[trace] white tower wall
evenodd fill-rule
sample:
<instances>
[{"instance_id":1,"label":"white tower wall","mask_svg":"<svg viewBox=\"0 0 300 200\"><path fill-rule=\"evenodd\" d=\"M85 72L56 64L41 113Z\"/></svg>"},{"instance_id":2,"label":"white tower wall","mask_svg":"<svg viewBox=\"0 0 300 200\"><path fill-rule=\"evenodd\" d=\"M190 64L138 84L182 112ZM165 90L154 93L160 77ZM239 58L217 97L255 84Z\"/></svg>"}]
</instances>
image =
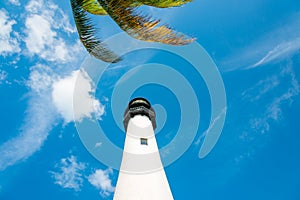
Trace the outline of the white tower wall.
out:
<instances>
[{"instance_id":1,"label":"white tower wall","mask_svg":"<svg viewBox=\"0 0 300 200\"><path fill-rule=\"evenodd\" d=\"M129 120L127 130L122 161L118 179L114 196L114 200L173 200L173 198L168 182L160 157L152 124L149 118L143 115L136 115ZM144 144L140 143L143 139Z\"/></svg>"}]
</instances>

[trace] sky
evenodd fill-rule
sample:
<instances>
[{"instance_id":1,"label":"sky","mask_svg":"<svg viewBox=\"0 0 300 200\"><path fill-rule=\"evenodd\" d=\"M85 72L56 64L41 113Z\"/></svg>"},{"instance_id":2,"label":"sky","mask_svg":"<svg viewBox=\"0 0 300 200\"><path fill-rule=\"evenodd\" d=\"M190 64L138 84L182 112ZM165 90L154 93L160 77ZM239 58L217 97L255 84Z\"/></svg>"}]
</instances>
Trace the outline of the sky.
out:
<instances>
[{"instance_id":1,"label":"sky","mask_svg":"<svg viewBox=\"0 0 300 200\"><path fill-rule=\"evenodd\" d=\"M134 97L143 96L152 103L157 115L156 138L174 199L208 199L212 200L227 199L246 199L300 200L300 126L299 122L300 104L300 2L296 0L267 0L235 1L197 0L177 8L159 9L148 7L140 8L142 12L150 14L168 24L175 30L196 38L196 42L188 46L176 47L137 41L123 33L113 20L106 16L93 17L93 21L99 28L99 37L107 42L108 46L123 57L120 63L108 65L89 56L79 41L72 15L70 2L54 0L0 0L0 97L0 200L34 199L112 199L118 176L118 167L125 137L122 119L127 103ZM213 138L214 142L208 144L211 149L204 157L200 149Z\"/></svg>"}]
</instances>

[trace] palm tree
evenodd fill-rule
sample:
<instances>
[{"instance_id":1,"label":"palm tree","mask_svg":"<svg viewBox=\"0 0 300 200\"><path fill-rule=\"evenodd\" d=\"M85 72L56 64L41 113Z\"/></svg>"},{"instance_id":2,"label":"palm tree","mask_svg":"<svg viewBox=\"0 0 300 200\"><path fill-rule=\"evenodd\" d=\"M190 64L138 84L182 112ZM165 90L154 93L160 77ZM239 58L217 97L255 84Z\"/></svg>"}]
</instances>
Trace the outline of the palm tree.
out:
<instances>
[{"instance_id":1,"label":"palm tree","mask_svg":"<svg viewBox=\"0 0 300 200\"><path fill-rule=\"evenodd\" d=\"M152 42L158 42L173 45L184 45L193 41L193 38L188 38L182 34L177 33L167 26L166 25L158 26L160 20L152 20L150 16L145 16L137 12L136 8L140 6L145 5L161 8L180 6L193 0L71 0L71 4L74 18L81 42L90 54L97 58L107 62L112 62L112 63L120 61L120 57L107 48L105 44L96 36L96 29L88 13L95 15L108 15L118 24L120 28L132 37L140 40Z\"/></svg>"}]
</instances>

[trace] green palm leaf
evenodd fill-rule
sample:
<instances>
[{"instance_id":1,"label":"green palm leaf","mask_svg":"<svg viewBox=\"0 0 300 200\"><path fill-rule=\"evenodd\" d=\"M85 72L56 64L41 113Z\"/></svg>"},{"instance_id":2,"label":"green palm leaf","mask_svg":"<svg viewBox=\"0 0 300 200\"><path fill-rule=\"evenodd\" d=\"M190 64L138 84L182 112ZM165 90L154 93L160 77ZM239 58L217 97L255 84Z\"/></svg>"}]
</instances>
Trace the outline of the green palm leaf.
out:
<instances>
[{"instance_id":1,"label":"green palm leaf","mask_svg":"<svg viewBox=\"0 0 300 200\"><path fill-rule=\"evenodd\" d=\"M73 13L74 20L78 31L79 37L82 43L88 52L93 56L97 58L106 62L109 62L114 63L120 61L120 60L119 56L118 56L107 48L106 47L100 40L100 39L95 36L97 32L92 23L92 21L88 16L86 12L83 8L84 2L87 0L71 0L71 4Z\"/></svg>"},{"instance_id":2,"label":"green palm leaf","mask_svg":"<svg viewBox=\"0 0 300 200\"><path fill-rule=\"evenodd\" d=\"M163 8L173 7L177 7L192 1L193 0L134 0L134 1L131 5L131 7L137 7L142 5L146 5L154 7ZM107 15L107 13L101 6L97 0L84 0L83 5L82 4L83 9L92 14L97 15Z\"/></svg>"},{"instance_id":3,"label":"green palm leaf","mask_svg":"<svg viewBox=\"0 0 300 200\"><path fill-rule=\"evenodd\" d=\"M140 4L145 5L161 8L176 7L177 7L192 1L193 0L137 0Z\"/></svg>"},{"instance_id":4,"label":"green palm leaf","mask_svg":"<svg viewBox=\"0 0 300 200\"><path fill-rule=\"evenodd\" d=\"M98 2L97 0L83 0L82 4L82 8L86 11L92 14L97 15L107 15L107 13L101 6Z\"/></svg>"},{"instance_id":5,"label":"green palm leaf","mask_svg":"<svg viewBox=\"0 0 300 200\"><path fill-rule=\"evenodd\" d=\"M185 37L183 34L177 33L167 26L157 26L160 21L158 20L151 20L151 16L144 16L140 13L137 13L135 9L131 6L136 2L132 0L97 0L102 7L119 26L123 30L131 36L137 39L152 42L157 42L174 45L184 45L194 41L194 39Z\"/></svg>"}]
</instances>

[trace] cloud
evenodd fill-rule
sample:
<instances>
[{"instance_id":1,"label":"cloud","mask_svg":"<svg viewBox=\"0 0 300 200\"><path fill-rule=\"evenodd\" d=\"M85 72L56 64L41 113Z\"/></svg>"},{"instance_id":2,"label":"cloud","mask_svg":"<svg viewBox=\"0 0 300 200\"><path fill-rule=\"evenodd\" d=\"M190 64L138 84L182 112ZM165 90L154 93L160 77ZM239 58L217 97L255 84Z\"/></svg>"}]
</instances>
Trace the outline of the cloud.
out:
<instances>
[{"instance_id":1,"label":"cloud","mask_svg":"<svg viewBox=\"0 0 300 200\"><path fill-rule=\"evenodd\" d=\"M274 84L274 85L268 81L264 81L261 87L263 92L259 92L259 94L255 98L258 102L266 93L270 94L273 93L276 88L275 85L280 88L284 87L285 89L281 92L277 90L276 93L281 94L277 96L268 104L267 104L265 112L259 117L253 118L250 121L251 128L262 133L264 133L270 130L270 121L276 122L280 120L282 115L282 111L281 106L286 102L293 102L292 98L300 94L300 86L296 78L295 73L290 65L282 69L280 73L276 76L279 80L276 79L278 83ZM285 86L286 83L288 83L288 86ZM284 83L281 81L284 80ZM271 80L273 79L275 78L271 78Z\"/></svg>"},{"instance_id":2,"label":"cloud","mask_svg":"<svg viewBox=\"0 0 300 200\"><path fill-rule=\"evenodd\" d=\"M19 162L25 160L41 148L48 135L51 130L58 122L60 118L58 114L61 114L64 118L65 122L67 123L73 120L73 93L76 79L78 82L79 92L77 97L79 110L74 115L76 120L80 121L84 117L91 117L93 113L96 118L100 119L104 112L104 108L99 101L94 99L90 94L93 91L91 81L85 72L79 71L73 71L71 75L61 79L51 68L45 65L38 64L32 67L31 68L29 79L26 84L30 90L29 97L30 95L29 103L25 118L19 136L7 141L0 146L0 171L5 170L7 167ZM6 77L4 72L2 76Z\"/></svg>"},{"instance_id":3,"label":"cloud","mask_svg":"<svg viewBox=\"0 0 300 200\"><path fill-rule=\"evenodd\" d=\"M9 0L10 3L14 5L19 6L21 5L19 0Z\"/></svg>"},{"instance_id":4,"label":"cloud","mask_svg":"<svg viewBox=\"0 0 300 200\"><path fill-rule=\"evenodd\" d=\"M55 121L54 114L51 107L51 102L47 101L47 99L40 97L41 98L32 99L29 104L29 108L26 115L25 124L21 128L20 135L0 145L0 155L1 153L0 162L0 171L4 170L8 167L11 166L20 161L26 160L27 158L40 149L47 137L49 132L52 128Z\"/></svg>"},{"instance_id":5,"label":"cloud","mask_svg":"<svg viewBox=\"0 0 300 200\"><path fill-rule=\"evenodd\" d=\"M16 21L12 19L9 19L9 17L7 11L3 9L0 9L0 25L1 29L0 34L0 55L4 56L8 54L16 53L20 52L20 49L18 41L16 38L13 37L12 38L13 34L15 34L12 28L15 23L16 25Z\"/></svg>"},{"instance_id":6,"label":"cloud","mask_svg":"<svg viewBox=\"0 0 300 200\"><path fill-rule=\"evenodd\" d=\"M218 130L218 122L224 118L226 114L227 107L224 107L220 113L218 113L218 115L211 121L209 126L205 132L196 140L194 144L198 146L199 145L201 140L203 140L203 142L201 146L199 151L198 156L200 159L205 157L212 149L215 146L217 141L221 134L221 131L223 130Z\"/></svg>"},{"instance_id":7,"label":"cloud","mask_svg":"<svg viewBox=\"0 0 300 200\"><path fill-rule=\"evenodd\" d=\"M29 54L38 56L38 58L44 59L43 61L51 61L51 65L44 62L45 64L32 63L32 67L30 67L30 71L29 80L25 83L29 91L26 95L29 99L24 120L19 129L20 131L19 135L1 144L0 145L0 171L4 170L8 167L25 160L36 152L40 150L52 129L61 119L52 100L52 87L54 83L58 81L60 77L58 74L66 74L76 67L79 57L80 44L78 40L74 43L68 43L64 41L63 36L74 32L68 18L59 7L50 1L36 0L31 0L25 7L24 13L15 18L21 21L24 15L26 29L21 29L25 31L25 35L22 33L20 38L25 42ZM7 12L3 9L0 9L0 24L1 28L0 37L0 47L2 55L19 51L16 39L10 38L13 32L12 27L16 22L13 20L9 20ZM7 77L6 72L1 71L0 77L2 82Z\"/></svg>"},{"instance_id":8,"label":"cloud","mask_svg":"<svg viewBox=\"0 0 300 200\"><path fill-rule=\"evenodd\" d=\"M31 0L24 9L28 12L25 22L26 29L25 30L25 36L24 41L26 45L28 51L31 56L35 55L47 61L58 62L65 63L71 60L81 49L81 45L77 42L73 44L67 44L63 36L65 33L69 34L75 32L75 29L70 25L68 17L58 6L54 4L49 1L45 2L42 0Z\"/></svg>"},{"instance_id":9,"label":"cloud","mask_svg":"<svg viewBox=\"0 0 300 200\"><path fill-rule=\"evenodd\" d=\"M237 52L231 55L226 58L221 62L225 70L229 71L237 69L249 69L261 66L270 63L278 62L287 58L299 52L300 48L300 12L293 14L279 22L280 25L259 37L249 45L236 51Z\"/></svg>"},{"instance_id":10,"label":"cloud","mask_svg":"<svg viewBox=\"0 0 300 200\"><path fill-rule=\"evenodd\" d=\"M209 134L213 134L211 130L213 129L216 124L221 118L221 117L225 115L227 108L225 108L227 107L223 108L221 112L213 119L209 126L199 138L195 141L195 145L199 145L202 139L203 139Z\"/></svg>"},{"instance_id":11,"label":"cloud","mask_svg":"<svg viewBox=\"0 0 300 200\"><path fill-rule=\"evenodd\" d=\"M63 188L67 188L72 189L79 192L83 184L84 179L82 174L86 167L85 163L79 162L78 162L76 157L72 155L71 157L61 159L59 163L57 163L55 167L60 171L56 172L50 171L52 172L50 172L55 181L55 183Z\"/></svg>"},{"instance_id":12,"label":"cloud","mask_svg":"<svg viewBox=\"0 0 300 200\"><path fill-rule=\"evenodd\" d=\"M0 86L7 77L7 72L6 72L2 70L0 70Z\"/></svg>"},{"instance_id":13,"label":"cloud","mask_svg":"<svg viewBox=\"0 0 300 200\"><path fill-rule=\"evenodd\" d=\"M100 147L102 146L102 142L97 142L95 145L96 149L98 147Z\"/></svg>"},{"instance_id":14,"label":"cloud","mask_svg":"<svg viewBox=\"0 0 300 200\"><path fill-rule=\"evenodd\" d=\"M71 75L60 79L53 84L52 98L55 105L58 111L63 117L66 123L70 122L74 120L77 121L81 121L85 117L91 118L93 114L97 119L101 119L101 117L104 113L104 107L99 101L94 98L91 94L94 90L92 83L92 81L88 75L85 71L75 70L77 71L73 71ZM74 104L72 103L74 98Z\"/></svg>"},{"instance_id":15,"label":"cloud","mask_svg":"<svg viewBox=\"0 0 300 200\"><path fill-rule=\"evenodd\" d=\"M245 100L249 100L250 102L254 102L260 99L266 95L268 95L269 92L279 86L280 84L279 76L277 75L278 74L267 77L266 79L258 81L254 86L246 90L242 93L242 98Z\"/></svg>"},{"instance_id":16,"label":"cloud","mask_svg":"<svg viewBox=\"0 0 300 200\"><path fill-rule=\"evenodd\" d=\"M44 94L44 93L50 89L56 80L58 80L58 75L49 67L45 65L40 64L36 64L38 65L31 67L31 71L29 79L27 82L27 86L33 91L40 95Z\"/></svg>"},{"instance_id":17,"label":"cloud","mask_svg":"<svg viewBox=\"0 0 300 200\"><path fill-rule=\"evenodd\" d=\"M285 119L285 114L283 109L291 106L294 98L300 94L300 86L298 81L297 81L295 72L293 69L293 63L288 63L287 65L281 68L272 75L270 75L242 93L242 100L251 107L245 109L246 112L242 112L246 127L242 127L243 131L237 127L236 128L240 132L238 139L242 144L237 152L238 155L234 158L234 162L238 163L245 159L252 159L254 154L261 148L265 146L265 138L270 136L274 130L273 125L280 125ZM240 121L241 110L240 113L237 117Z\"/></svg>"},{"instance_id":18,"label":"cloud","mask_svg":"<svg viewBox=\"0 0 300 200\"><path fill-rule=\"evenodd\" d=\"M0 171L5 170L9 166L13 165L18 162L25 160L34 153L40 149L47 137L49 132L57 121L57 114L53 105L50 98L45 94L49 93L49 87L55 78L52 78L51 73L52 73L51 69L45 66L41 65L37 65L32 69L29 80L27 84L31 91L29 95L35 98L30 98L23 125L21 127L19 136L11 139L4 143L0 147Z\"/></svg>"},{"instance_id":19,"label":"cloud","mask_svg":"<svg viewBox=\"0 0 300 200\"><path fill-rule=\"evenodd\" d=\"M50 171L51 176L54 180L54 183L62 187L63 188L72 189L76 191L80 191L86 178L96 189L100 190L100 195L104 198L109 196L113 193L115 188L112 185L110 177L113 173L113 170L110 168L105 169L107 170L98 169L88 176L83 176L87 166L84 162L79 162L77 158L73 155L69 156L69 157L60 159L62 160L54 166L57 171Z\"/></svg>"},{"instance_id":20,"label":"cloud","mask_svg":"<svg viewBox=\"0 0 300 200\"><path fill-rule=\"evenodd\" d=\"M76 33L76 28L71 26L69 18L62 9L51 1L37 0L32 0L25 6L26 11L28 11L29 15L36 14L46 17L48 16L47 20L49 21L53 28L54 29L58 31L60 29L68 33Z\"/></svg>"},{"instance_id":21,"label":"cloud","mask_svg":"<svg viewBox=\"0 0 300 200\"><path fill-rule=\"evenodd\" d=\"M276 60L281 60L287 57L288 57L296 52L300 49L300 37L299 37L288 41L280 43L271 50L262 58L259 61L252 65L247 68L254 68L264 64L266 64Z\"/></svg>"},{"instance_id":22,"label":"cloud","mask_svg":"<svg viewBox=\"0 0 300 200\"><path fill-rule=\"evenodd\" d=\"M99 190L100 190L100 195L104 198L108 197L109 196L113 193L115 189L111 182L112 182L109 176L113 173L113 169L109 168L105 170L98 169L92 174L88 176L88 181L95 187Z\"/></svg>"}]
</instances>

